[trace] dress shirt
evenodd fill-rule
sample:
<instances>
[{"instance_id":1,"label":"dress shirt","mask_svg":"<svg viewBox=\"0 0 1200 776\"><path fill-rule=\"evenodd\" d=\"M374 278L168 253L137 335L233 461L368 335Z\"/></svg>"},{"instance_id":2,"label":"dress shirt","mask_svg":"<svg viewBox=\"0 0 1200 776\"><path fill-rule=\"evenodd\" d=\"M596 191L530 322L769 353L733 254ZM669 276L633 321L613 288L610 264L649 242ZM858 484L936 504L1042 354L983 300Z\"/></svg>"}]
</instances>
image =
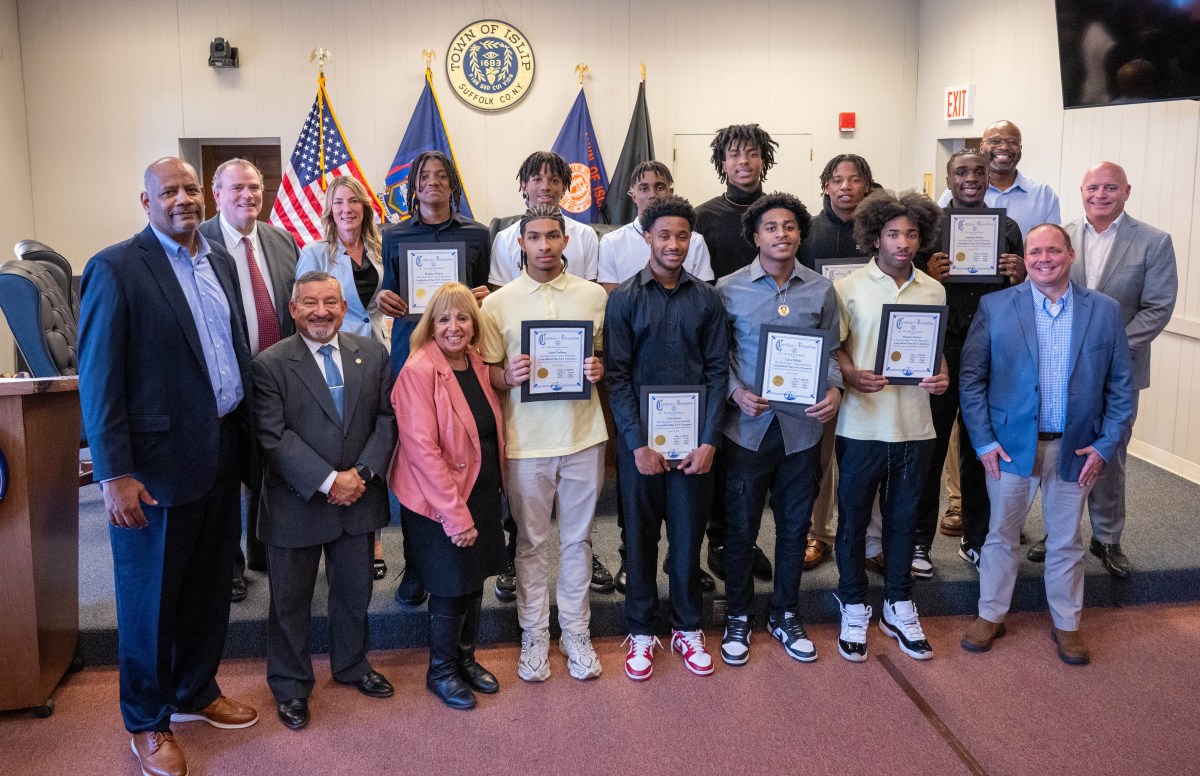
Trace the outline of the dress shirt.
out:
<instances>
[{"instance_id":1,"label":"dress shirt","mask_svg":"<svg viewBox=\"0 0 1200 776\"><path fill-rule=\"evenodd\" d=\"M635 221L605 235L600 239L598 282L619 284L631 277L647 265L650 258L650 250L639 222ZM706 281L714 280L709 252L702 236L696 232L692 232L688 252L684 262L684 269L695 278Z\"/></svg>"},{"instance_id":2,"label":"dress shirt","mask_svg":"<svg viewBox=\"0 0 1200 776\"><path fill-rule=\"evenodd\" d=\"M655 385L703 385L706 389L706 405L700 431L700 444L720 444L728 375L728 328L724 308L714 288L682 271L675 287L668 290L657 281L648 266L616 288L608 298L607 315L606 376L613 415L618 434L625 448L632 451L648 445L641 421L641 387Z\"/></svg>"},{"instance_id":3,"label":"dress shirt","mask_svg":"<svg viewBox=\"0 0 1200 776\"><path fill-rule=\"evenodd\" d=\"M331 345L332 349L331 357L343 377L343 384L345 380L345 373L343 368L338 336L334 336L328 343L320 343L305 336L300 335L316 362L320 374L325 380L325 357L316 351L325 344ZM332 469L330 473L318 488L319 492L328 495L338 472Z\"/></svg>"},{"instance_id":4,"label":"dress shirt","mask_svg":"<svg viewBox=\"0 0 1200 776\"><path fill-rule=\"evenodd\" d=\"M1018 170L1014 184L1004 191L993 185L989 185L984 197L984 205L993 208L1005 208L1009 217L1016 221L1024 237L1032 228L1043 223L1061 224L1061 216L1059 199L1053 189L1048 185L1025 176ZM938 202L939 206L946 207L952 198L948 189L943 192Z\"/></svg>"},{"instance_id":5,"label":"dress shirt","mask_svg":"<svg viewBox=\"0 0 1200 776\"><path fill-rule=\"evenodd\" d=\"M197 231L194 238L199 241L196 255L192 257L187 249L151 225L152 230L167 255L171 267L186 297L197 331L204 356L206 369L216 400L218 417L223 417L236 408L244 396L242 381L233 345L230 304L209 260L211 248L204 236Z\"/></svg>"},{"instance_id":6,"label":"dress shirt","mask_svg":"<svg viewBox=\"0 0 1200 776\"><path fill-rule=\"evenodd\" d=\"M1087 287L1093 289L1098 285L1105 266L1111 254L1119 228L1124 217L1124 211L1102 232L1097 232L1090 222L1084 218L1083 239L1083 245L1076 247L1084 262Z\"/></svg>"},{"instance_id":7,"label":"dress shirt","mask_svg":"<svg viewBox=\"0 0 1200 776\"><path fill-rule=\"evenodd\" d=\"M589 225L580 223L570 218L565 218L568 242L563 254L567 262L567 272L587 280L596 280L598 272L598 240L595 230ZM518 240L521 231L519 220L497 234L491 250L491 262L488 283L498 286L503 286L520 276L522 272L520 264L521 249Z\"/></svg>"},{"instance_id":8,"label":"dress shirt","mask_svg":"<svg viewBox=\"0 0 1200 776\"><path fill-rule=\"evenodd\" d=\"M274 285L258 233L256 220L249 235L244 236L221 216L217 215L225 247L234 259L238 277L240 293L246 316L251 356L255 356L260 352L257 309L243 238L247 237L252 242L257 265L262 276L274 310L276 303Z\"/></svg>"},{"instance_id":9,"label":"dress shirt","mask_svg":"<svg viewBox=\"0 0 1200 776\"><path fill-rule=\"evenodd\" d=\"M731 326L728 396L723 429L729 439L746 449L757 451L773 419L778 417L786 455L810 448L822 439L823 425L814 418L769 409L756 417L747 416L732 398L734 391L740 387L759 395L757 368L761 327L765 325L777 325L830 331L831 347L827 371L829 387L842 388L842 378L834 351L838 347L839 311L837 298L832 282L797 262L787 283L781 289L756 257L750 265L723 278L716 285ZM780 315L780 305L787 305L787 315Z\"/></svg>"}]
</instances>

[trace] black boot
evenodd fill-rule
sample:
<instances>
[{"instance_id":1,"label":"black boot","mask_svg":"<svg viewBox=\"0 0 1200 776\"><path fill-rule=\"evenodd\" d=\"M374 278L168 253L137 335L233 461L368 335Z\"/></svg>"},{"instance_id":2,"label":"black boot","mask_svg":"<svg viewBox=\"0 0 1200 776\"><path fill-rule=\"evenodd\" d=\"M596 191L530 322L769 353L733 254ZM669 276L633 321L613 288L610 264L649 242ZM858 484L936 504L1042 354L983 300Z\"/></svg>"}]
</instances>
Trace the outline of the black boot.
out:
<instances>
[{"instance_id":1,"label":"black boot","mask_svg":"<svg viewBox=\"0 0 1200 776\"><path fill-rule=\"evenodd\" d=\"M476 662L475 655L476 641L480 618L481 598L476 596L469 606L465 616L461 635L458 640L457 668L459 676L469 684L475 691L487 694L497 693L500 689L498 681L493 674Z\"/></svg>"},{"instance_id":2,"label":"black boot","mask_svg":"<svg viewBox=\"0 0 1200 776\"><path fill-rule=\"evenodd\" d=\"M430 660L426 682L427 689L436 695L448 706L459 709L470 709L476 705L476 698L470 687L460 678L457 667L457 656L459 639L463 628L464 616L453 617L435 614L430 614Z\"/></svg>"}]
</instances>

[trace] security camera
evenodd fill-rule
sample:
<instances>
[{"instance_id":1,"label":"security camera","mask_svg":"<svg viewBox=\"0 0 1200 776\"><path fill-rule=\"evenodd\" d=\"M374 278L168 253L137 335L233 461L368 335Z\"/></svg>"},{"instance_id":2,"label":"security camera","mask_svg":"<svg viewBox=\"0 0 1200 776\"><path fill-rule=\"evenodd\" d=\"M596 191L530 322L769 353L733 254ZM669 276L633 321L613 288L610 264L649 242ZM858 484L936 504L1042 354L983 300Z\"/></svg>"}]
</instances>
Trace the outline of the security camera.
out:
<instances>
[{"instance_id":1,"label":"security camera","mask_svg":"<svg viewBox=\"0 0 1200 776\"><path fill-rule=\"evenodd\" d=\"M220 68L239 68L238 48L233 46L225 39L217 36L210 44L210 55L208 61L209 67Z\"/></svg>"}]
</instances>

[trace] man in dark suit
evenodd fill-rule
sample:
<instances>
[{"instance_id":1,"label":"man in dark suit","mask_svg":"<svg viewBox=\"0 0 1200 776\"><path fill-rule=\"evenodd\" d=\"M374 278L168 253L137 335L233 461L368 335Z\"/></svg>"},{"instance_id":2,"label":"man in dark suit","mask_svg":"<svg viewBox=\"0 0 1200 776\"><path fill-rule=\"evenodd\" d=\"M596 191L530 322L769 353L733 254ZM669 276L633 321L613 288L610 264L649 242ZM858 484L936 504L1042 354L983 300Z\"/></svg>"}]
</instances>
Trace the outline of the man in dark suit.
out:
<instances>
[{"instance_id":1,"label":"man in dark suit","mask_svg":"<svg viewBox=\"0 0 1200 776\"><path fill-rule=\"evenodd\" d=\"M213 173L212 190L219 214L199 225L199 230L211 243L223 246L233 258L237 273L236 278L246 319L248 341L252 357L294 332L294 325L288 307L298 254L295 241L287 232L257 220L261 211L263 182L260 171L246 159L234 158L220 164ZM235 565L231 599L237 602L246 597L245 568L266 572L266 550L256 533L261 487L261 469L256 466L252 474L249 492L246 526L246 553L244 557L239 542L234 555Z\"/></svg>"},{"instance_id":2,"label":"man in dark suit","mask_svg":"<svg viewBox=\"0 0 1200 776\"><path fill-rule=\"evenodd\" d=\"M981 553L979 616L961 640L965 650L987 651L1002 634L1017 575L1019 534L1037 493L1041 489L1044 521L1048 534L1045 579L1047 600L1053 622L1052 634L1061 659L1068 664L1086 664L1091 658L1080 632L1084 582L1081 518L1084 501L1108 462L1112 462L1130 427L1132 393L1130 352L1116 301L1070 281L1074 253L1067 232L1057 225L1043 224L1029 231L1024 258L1030 282L983 296L963 350L960 375L962 412L970 440L985 469L991 506L990 528Z\"/></svg>"},{"instance_id":3,"label":"man in dark suit","mask_svg":"<svg viewBox=\"0 0 1200 776\"><path fill-rule=\"evenodd\" d=\"M255 380L262 381L254 402L255 427L265 465L263 508L258 527L259 537L266 543L270 571L271 604L268 619L268 683L278 704L278 717L288 728L299 729L308 723L307 699L315 682L308 646L313 590L323 553L329 585L330 662L333 678L371 697L390 697L394 687L368 664L368 610L372 589L371 559L374 533L389 521L388 493L383 477L397 442L397 428L390 402L391 377L388 352L377 341L339 332L347 308L340 283L326 272L308 272L296 280L289 305L297 333L261 353L253 362Z\"/></svg>"},{"instance_id":4,"label":"man in dark suit","mask_svg":"<svg viewBox=\"0 0 1200 776\"><path fill-rule=\"evenodd\" d=\"M234 267L228 253L196 232L204 212L203 193L193 168L178 158L164 158L147 167L141 201L151 223L140 233L93 256L84 270L81 287L80 388L83 417L110 523L117 605L121 710L143 773L185 776L188 765L170 730L170 722L201 720L221 728L247 727L258 720L254 709L222 696L215 677L227 634L233 551L238 535L238 489L249 442L247 400L250 395L250 364Z\"/></svg>"}]
</instances>

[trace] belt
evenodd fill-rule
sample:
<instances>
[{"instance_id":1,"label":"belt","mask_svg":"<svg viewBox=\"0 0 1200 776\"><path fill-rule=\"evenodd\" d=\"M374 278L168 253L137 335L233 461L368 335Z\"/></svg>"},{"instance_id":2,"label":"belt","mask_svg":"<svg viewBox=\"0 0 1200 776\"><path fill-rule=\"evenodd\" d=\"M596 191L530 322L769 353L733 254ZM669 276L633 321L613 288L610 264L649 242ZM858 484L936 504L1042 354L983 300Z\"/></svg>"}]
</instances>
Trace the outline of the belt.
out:
<instances>
[{"instance_id":1,"label":"belt","mask_svg":"<svg viewBox=\"0 0 1200 776\"><path fill-rule=\"evenodd\" d=\"M1063 434L1060 432L1042 432L1038 431L1038 441L1054 441L1062 438Z\"/></svg>"}]
</instances>

